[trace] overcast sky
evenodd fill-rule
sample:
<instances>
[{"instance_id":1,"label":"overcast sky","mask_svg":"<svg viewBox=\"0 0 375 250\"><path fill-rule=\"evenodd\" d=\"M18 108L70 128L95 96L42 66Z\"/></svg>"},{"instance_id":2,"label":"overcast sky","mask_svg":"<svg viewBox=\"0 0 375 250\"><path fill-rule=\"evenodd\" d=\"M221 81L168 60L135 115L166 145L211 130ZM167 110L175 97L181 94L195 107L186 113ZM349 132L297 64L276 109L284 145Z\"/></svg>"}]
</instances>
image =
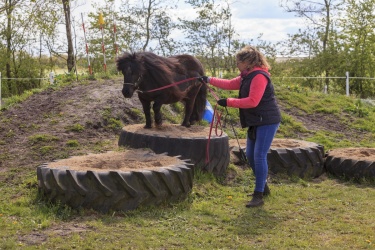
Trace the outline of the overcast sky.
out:
<instances>
[{"instance_id":1,"label":"overcast sky","mask_svg":"<svg viewBox=\"0 0 375 250\"><path fill-rule=\"evenodd\" d=\"M301 20L290 13L285 12L279 5L279 0L238 0L231 3L231 8L233 16L232 23L234 26L236 31L239 35L239 39L247 41L253 39L255 40L261 33L263 34L262 39L269 42L274 42L286 39L288 34L293 34L297 32L299 28L303 27ZM98 7L103 1L96 0L79 0L75 2L79 2L82 6L74 11L73 15L80 19L80 14L82 11L84 15L93 10L92 5L95 1ZM173 10L172 15L176 17L179 16L194 16L194 10L188 5L184 4L184 0L180 0L179 8L177 10ZM122 1L118 0L117 4ZM175 34L177 37L179 34ZM220 2L219 0L215 2Z\"/></svg>"}]
</instances>

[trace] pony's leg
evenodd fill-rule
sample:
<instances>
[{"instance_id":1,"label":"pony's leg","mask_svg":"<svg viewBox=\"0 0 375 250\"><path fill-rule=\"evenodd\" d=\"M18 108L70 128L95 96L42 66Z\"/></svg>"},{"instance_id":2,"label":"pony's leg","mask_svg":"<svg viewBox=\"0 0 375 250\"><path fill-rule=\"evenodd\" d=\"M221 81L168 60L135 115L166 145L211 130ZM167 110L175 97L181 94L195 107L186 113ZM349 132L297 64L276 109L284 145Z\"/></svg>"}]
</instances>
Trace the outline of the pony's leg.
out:
<instances>
[{"instance_id":1,"label":"pony's leg","mask_svg":"<svg viewBox=\"0 0 375 250\"><path fill-rule=\"evenodd\" d=\"M190 127L191 123L190 122L190 118L192 114L194 105L194 100L192 100L189 98L188 98L184 100L185 102L185 114L184 119L181 125L186 127Z\"/></svg>"},{"instance_id":2,"label":"pony's leg","mask_svg":"<svg viewBox=\"0 0 375 250\"><path fill-rule=\"evenodd\" d=\"M158 102L155 101L153 105L154 117L156 126L161 126L162 124L162 115L160 111L162 106L162 104Z\"/></svg>"},{"instance_id":3,"label":"pony's leg","mask_svg":"<svg viewBox=\"0 0 375 250\"><path fill-rule=\"evenodd\" d=\"M189 91L188 94L187 98L184 99L185 103L185 115L183 123L181 125L186 127L190 127L190 125L193 125L198 119L197 114L193 113L194 111L194 109L196 98L201 86L196 86Z\"/></svg>"},{"instance_id":4,"label":"pony's leg","mask_svg":"<svg viewBox=\"0 0 375 250\"><path fill-rule=\"evenodd\" d=\"M143 99L139 98L141 102L145 116L146 122L146 126L145 124L144 128L150 128L152 127L151 114L151 104L150 102Z\"/></svg>"}]
</instances>

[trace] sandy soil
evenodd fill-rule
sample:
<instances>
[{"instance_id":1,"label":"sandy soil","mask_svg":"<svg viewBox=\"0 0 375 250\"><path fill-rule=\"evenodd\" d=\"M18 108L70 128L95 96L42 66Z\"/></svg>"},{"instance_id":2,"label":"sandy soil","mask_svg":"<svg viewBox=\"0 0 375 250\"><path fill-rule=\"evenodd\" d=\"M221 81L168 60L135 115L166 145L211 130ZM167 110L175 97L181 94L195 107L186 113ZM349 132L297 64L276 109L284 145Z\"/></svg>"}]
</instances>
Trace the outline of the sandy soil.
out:
<instances>
[{"instance_id":1,"label":"sandy soil","mask_svg":"<svg viewBox=\"0 0 375 250\"><path fill-rule=\"evenodd\" d=\"M155 154L152 150L138 149L133 149L120 152L114 151L98 154L90 154L83 156L74 156L70 158L56 161L48 164L48 167L54 169L65 169L81 171L93 170L98 172L111 170L122 171L132 171L142 169L156 169L162 167L166 167L184 163L183 161L175 157L171 157L163 154Z\"/></svg>"},{"instance_id":2,"label":"sandy soil","mask_svg":"<svg viewBox=\"0 0 375 250\"><path fill-rule=\"evenodd\" d=\"M341 158L358 160L375 161L375 148L340 148L338 149L334 149L327 152L330 155L332 155L336 157L341 157Z\"/></svg>"},{"instance_id":3,"label":"sandy soil","mask_svg":"<svg viewBox=\"0 0 375 250\"><path fill-rule=\"evenodd\" d=\"M274 138L273 142L272 143L271 148L298 148L309 147L316 144L307 141L292 139L284 139ZM238 143L236 139L232 139L230 140L229 141L229 146L232 147L238 147L239 145L242 147L246 147L246 139L240 139L239 138Z\"/></svg>"},{"instance_id":4,"label":"sandy soil","mask_svg":"<svg viewBox=\"0 0 375 250\"><path fill-rule=\"evenodd\" d=\"M208 137L210 132L210 128L204 126L194 125L188 128L181 126L178 124L169 124L165 122L162 126L156 127L149 129L144 129L144 124L133 124L124 126L124 130L135 133L139 134L156 135L160 135L172 137L186 137L190 138L201 137ZM211 132L211 137L217 136L212 132Z\"/></svg>"}]
</instances>

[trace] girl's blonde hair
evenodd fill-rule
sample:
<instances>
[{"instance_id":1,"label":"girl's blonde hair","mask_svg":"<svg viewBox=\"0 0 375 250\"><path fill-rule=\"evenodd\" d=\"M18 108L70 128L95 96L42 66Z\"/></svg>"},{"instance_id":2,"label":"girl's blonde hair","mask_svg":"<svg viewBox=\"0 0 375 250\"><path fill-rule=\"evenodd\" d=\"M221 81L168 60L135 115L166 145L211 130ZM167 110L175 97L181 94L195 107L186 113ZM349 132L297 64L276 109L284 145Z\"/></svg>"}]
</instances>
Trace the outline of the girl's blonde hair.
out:
<instances>
[{"instance_id":1,"label":"girl's blonde hair","mask_svg":"<svg viewBox=\"0 0 375 250\"><path fill-rule=\"evenodd\" d=\"M248 64L248 68L249 70L256 66L263 68L269 69L271 68L264 55L258 50L255 47L248 45L244 47L236 54L236 57L237 61L244 62Z\"/></svg>"}]
</instances>

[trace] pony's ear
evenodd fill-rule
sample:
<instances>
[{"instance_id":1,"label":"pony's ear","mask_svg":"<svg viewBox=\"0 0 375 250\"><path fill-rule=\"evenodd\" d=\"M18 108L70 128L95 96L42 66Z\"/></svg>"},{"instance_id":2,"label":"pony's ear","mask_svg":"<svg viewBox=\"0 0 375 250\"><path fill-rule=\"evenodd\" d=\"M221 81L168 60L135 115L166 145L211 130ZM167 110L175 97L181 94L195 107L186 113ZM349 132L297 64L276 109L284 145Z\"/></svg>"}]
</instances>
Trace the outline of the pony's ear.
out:
<instances>
[{"instance_id":1,"label":"pony's ear","mask_svg":"<svg viewBox=\"0 0 375 250\"><path fill-rule=\"evenodd\" d=\"M116 67L118 71L121 71L123 63L123 56L116 59Z\"/></svg>"},{"instance_id":2,"label":"pony's ear","mask_svg":"<svg viewBox=\"0 0 375 250\"><path fill-rule=\"evenodd\" d=\"M131 59L133 55L127 52L124 52L123 55L118 58L117 57L116 64L117 70L121 71L123 68L127 60L128 62L130 58Z\"/></svg>"}]
</instances>

